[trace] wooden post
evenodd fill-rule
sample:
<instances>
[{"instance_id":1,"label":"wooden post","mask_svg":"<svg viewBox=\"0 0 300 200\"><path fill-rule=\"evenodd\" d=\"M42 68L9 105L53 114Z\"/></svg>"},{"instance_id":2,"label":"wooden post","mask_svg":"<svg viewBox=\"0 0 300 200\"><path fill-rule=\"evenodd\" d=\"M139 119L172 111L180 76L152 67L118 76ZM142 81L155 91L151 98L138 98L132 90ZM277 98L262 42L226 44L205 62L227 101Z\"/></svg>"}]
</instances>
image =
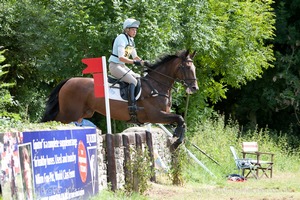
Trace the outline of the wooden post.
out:
<instances>
[{"instance_id":1,"label":"wooden post","mask_svg":"<svg viewBox=\"0 0 300 200\"><path fill-rule=\"evenodd\" d=\"M135 135L136 143L136 148L138 149L142 149L142 139L140 135L136 133Z\"/></svg>"},{"instance_id":2,"label":"wooden post","mask_svg":"<svg viewBox=\"0 0 300 200\"><path fill-rule=\"evenodd\" d=\"M136 145L136 152L142 151L142 139L140 135L136 133L135 135ZM139 178L137 174L134 174L133 179L133 190L136 192L140 191L139 190ZM135 156L139 156L137 153ZM141 167L139 166L134 166L137 167Z\"/></svg>"},{"instance_id":3,"label":"wooden post","mask_svg":"<svg viewBox=\"0 0 300 200\"><path fill-rule=\"evenodd\" d=\"M131 183L132 183L132 174L130 170L128 170L127 163L130 163L131 159L130 154L130 150L129 137L127 135L123 134L122 137L124 149L124 167L123 165L124 169L125 177L125 182L126 184Z\"/></svg>"},{"instance_id":4,"label":"wooden post","mask_svg":"<svg viewBox=\"0 0 300 200\"><path fill-rule=\"evenodd\" d=\"M107 166L108 182L111 183L111 187L112 191L115 191L117 188L116 168L115 157L114 141L113 136L112 134L106 134L106 148L107 162Z\"/></svg>"},{"instance_id":5,"label":"wooden post","mask_svg":"<svg viewBox=\"0 0 300 200\"><path fill-rule=\"evenodd\" d=\"M153 148L152 133L148 131L146 131L146 142L148 147L149 157L152 164L151 166L151 170L153 171L155 170L154 155ZM150 177L150 181L155 182L156 182L156 179L155 174L154 172L153 176Z\"/></svg>"}]
</instances>

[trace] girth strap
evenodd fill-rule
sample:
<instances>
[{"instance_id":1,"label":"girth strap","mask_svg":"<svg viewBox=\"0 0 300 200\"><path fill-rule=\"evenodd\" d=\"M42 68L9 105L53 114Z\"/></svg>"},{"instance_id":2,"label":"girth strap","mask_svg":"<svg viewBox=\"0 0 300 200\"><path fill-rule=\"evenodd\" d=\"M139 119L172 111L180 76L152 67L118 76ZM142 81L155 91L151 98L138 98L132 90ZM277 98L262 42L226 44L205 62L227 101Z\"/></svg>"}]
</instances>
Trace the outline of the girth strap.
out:
<instances>
[{"instance_id":1,"label":"girth strap","mask_svg":"<svg viewBox=\"0 0 300 200\"><path fill-rule=\"evenodd\" d=\"M157 91L149 82L148 79L144 78L141 79L145 80L146 84L150 87L151 91L149 97L163 96L164 97L168 98L170 97L166 94L162 94Z\"/></svg>"}]
</instances>

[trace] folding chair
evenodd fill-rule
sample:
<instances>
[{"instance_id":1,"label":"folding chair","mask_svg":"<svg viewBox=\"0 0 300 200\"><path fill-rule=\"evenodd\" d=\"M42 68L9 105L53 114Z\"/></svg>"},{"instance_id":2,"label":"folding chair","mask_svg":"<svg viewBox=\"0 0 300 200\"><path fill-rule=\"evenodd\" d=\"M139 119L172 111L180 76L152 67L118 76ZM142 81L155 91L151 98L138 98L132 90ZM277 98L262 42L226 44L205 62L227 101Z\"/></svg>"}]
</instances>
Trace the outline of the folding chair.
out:
<instances>
[{"instance_id":1,"label":"folding chair","mask_svg":"<svg viewBox=\"0 0 300 200\"><path fill-rule=\"evenodd\" d=\"M232 146L230 146L230 149L233 155L236 166L240 174L240 170L242 170L242 174L241 175L246 178L248 177L250 173L257 179L258 178L255 172L256 170L256 166L253 164L252 164L250 159L240 159L237 154L234 147ZM245 175L245 171L248 170L249 170L247 174L246 173L246 177Z\"/></svg>"},{"instance_id":2,"label":"folding chair","mask_svg":"<svg viewBox=\"0 0 300 200\"><path fill-rule=\"evenodd\" d=\"M258 146L257 142L243 142L242 145L243 152L242 150L243 158L253 156L251 160L250 161L256 168L256 176L260 178L264 176L264 175L268 178L272 178L273 170L273 161L274 153L264 152L259 152L258 150ZM262 172L261 176L259 176L259 171L263 171ZM267 158L267 162L266 160ZM269 175L268 173L269 171Z\"/></svg>"}]
</instances>

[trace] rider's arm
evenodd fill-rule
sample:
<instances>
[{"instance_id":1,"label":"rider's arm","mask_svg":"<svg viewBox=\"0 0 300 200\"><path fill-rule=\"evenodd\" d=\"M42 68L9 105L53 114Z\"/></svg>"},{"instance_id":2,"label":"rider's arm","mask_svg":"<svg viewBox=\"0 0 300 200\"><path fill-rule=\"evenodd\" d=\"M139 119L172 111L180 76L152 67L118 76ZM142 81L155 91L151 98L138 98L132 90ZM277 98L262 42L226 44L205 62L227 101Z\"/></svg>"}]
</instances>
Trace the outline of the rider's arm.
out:
<instances>
[{"instance_id":1,"label":"rider's arm","mask_svg":"<svg viewBox=\"0 0 300 200\"><path fill-rule=\"evenodd\" d=\"M133 64L134 59L133 61L133 59L129 59L129 58L123 56L119 56L119 60L122 62L129 64Z\"/></svg>"},{"instance_id":2,"label":"rider's arm","mask_svg":"<svg viewBox=\"0 0 300 200\"><path fill-rule=\"evenodd\" d=\"M125 52L125 48L121 46L118 49L119 55L121 55L123 56L119 56L119 60L122 62L129 64L134 64L134 61L137 60L142 62L143 65L143 62L140 57L138 57L135 48L133 51L133 55L132 53L133 59L128 58L124 56Z\"/></svg>"},{"instance_id":3,"label":"rider's arm","mask_svg":"<svg viewBox=\"0 0 300 200\"><path fill-rule=\"evenodd\" d=\"M131 55L134 61L135 60L141 60L139 61L143 60L137 55L137 52L135 48L132 50L132 51Z\"/></svg>"},{"instance_id":4,"label":"rider's arm","mask_svg":"<svg viewBox=\"0 0 300 200\"><path fill-rule=\"evenodd\" d=\"M134 61L137 60L143 62L141 63L145 62L141 60L141 58L137 56L138 57L136 57L132 59L130 59L126 57L119 57L119 60L122 62L129 64L134 64Z\"/></svg>"}]
</instances>

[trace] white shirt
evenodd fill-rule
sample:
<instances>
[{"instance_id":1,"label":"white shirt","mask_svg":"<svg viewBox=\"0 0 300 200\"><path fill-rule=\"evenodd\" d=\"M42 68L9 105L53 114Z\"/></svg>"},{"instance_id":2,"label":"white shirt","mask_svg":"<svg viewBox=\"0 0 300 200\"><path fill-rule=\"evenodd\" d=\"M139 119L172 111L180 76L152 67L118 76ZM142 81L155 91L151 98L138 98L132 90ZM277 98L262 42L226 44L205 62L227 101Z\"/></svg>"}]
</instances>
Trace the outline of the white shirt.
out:
<instances>
[{"instance_id":1,"label":"white shirt","mask_svg":"<svg viewBox=\"0 0 300 200\"><path fill-rule=\"evenodd\" d=\"M135 50L134 43L134 39L131 37L127 35L127 37L125 34L121 34L117 36L113 44L113 49L112 54L114 54L110 56L108 62L112 62L122 64L126 64L118 59L122 56L127 57L132 56L130 57L135 58L137 55L136 48ZM117 55L118 57L116 57Z\"/></svg>"}]
</instances>

